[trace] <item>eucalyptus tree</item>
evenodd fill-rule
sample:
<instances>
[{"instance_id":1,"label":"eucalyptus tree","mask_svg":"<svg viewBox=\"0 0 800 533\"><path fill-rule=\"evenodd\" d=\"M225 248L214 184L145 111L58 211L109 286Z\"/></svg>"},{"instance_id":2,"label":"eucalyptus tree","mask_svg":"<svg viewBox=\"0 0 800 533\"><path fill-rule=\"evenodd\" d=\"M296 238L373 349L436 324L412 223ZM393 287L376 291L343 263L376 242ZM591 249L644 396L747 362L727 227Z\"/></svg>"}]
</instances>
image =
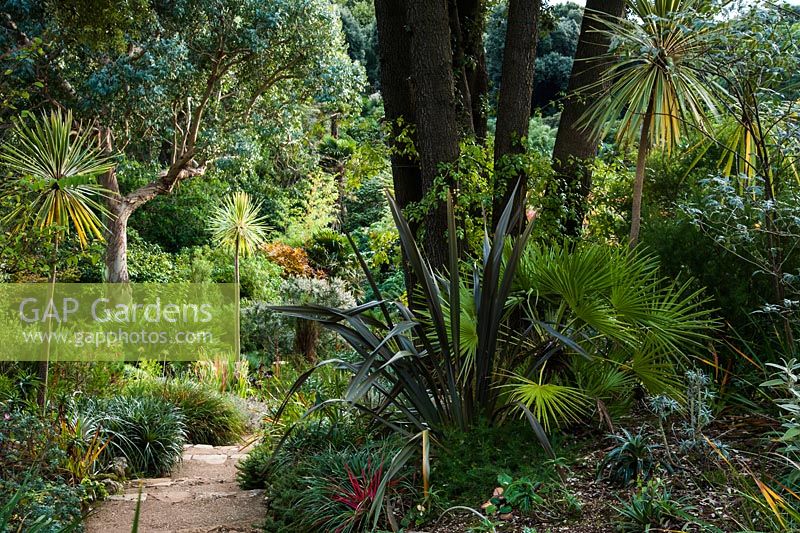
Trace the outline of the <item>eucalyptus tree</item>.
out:
<instances>
[{"instance_id":1,"label":"eucalyptus tree","mask_svg":"<svg viewBox=\"0 0 800 533\"><path fill-rule=\"evenodd\" d=\"M97 176L109 171L115 163L103 153L90 129L74 124L71 112L63 113L58 110L26 121L20 119L15 122L13 131L0 150L0 161L10 172L10 178L0 190L0 197L12 200L15 205L5 216L3 222L8 224L13 232L39 231L52 239L52 258L50 268L51 297L56 282L59 245L74 231L81 248L86 247L92 238L102 240L102 223L98 215L105 212L101 202L105 192L97 182ZM40 362L39 377L42 382L38 402L44 407L48 375L50 348L48 339L46 360Z\"/></svg>"},{"instance_id":2,"label":"eucalyptus tree","mask_svg":"<svg viewBox=\"0 0 800 533\"><path fill-rule=\"evenodd\" d=\"M710 4L704 0L637 0L630 5L631 18L599 19L601 27L598 31L611 39L613 44L608 56L609 64L603 75L593 86L597 99L580 120L592 135L603 136L616 126L618 140L625 143L638 142L638 153L632 198L633 202L629 243L632 248L637 244L641 223L641 208L648 151L657 146L668 152L680 142L682 131L689 127L707 129L708 114L717 114L720 106L718 87L711 76L711 47L714 33L721 27L714 19Z\"/></svg>"},{"instance_id":3,"label":"eucalyptus tree","mask_svg":"<svg viewBox=\"0 0 800 533\"><path fill-rule=\"evenodd\" d=\"M105 173L100 182L110 191L107 206L113 217L109 220L106 268L109 281L127 281L127 225L133 213L159 196L172 193L186 180L205 175L212 166L219 168L234 159L243 146L256 146L242 157L252 158L262 136L279 129L293 112L307 112L306 104L313 106L315 100L344 100L357 98L364 71L347 56L338 13L329 0L180 0L173 2L141 2L132 0L118 4L123 12L119 20L136 19L135 27L125 26L116 35L121 45L113 47L91 38L92 2L77 2L73 8L84 11L81 16L59 17L57 6L48 4L29 9L10 2L3 6L17 29L17 36L50 35L55 50L31 70L34 79L42 78L44 89L35 96L74 107L97 121L107 151L121 151L124 157L151 172L147 179L130 179L123 166ZM89 35L79 40L74 35Z\"/></svg>"}]
</instances>

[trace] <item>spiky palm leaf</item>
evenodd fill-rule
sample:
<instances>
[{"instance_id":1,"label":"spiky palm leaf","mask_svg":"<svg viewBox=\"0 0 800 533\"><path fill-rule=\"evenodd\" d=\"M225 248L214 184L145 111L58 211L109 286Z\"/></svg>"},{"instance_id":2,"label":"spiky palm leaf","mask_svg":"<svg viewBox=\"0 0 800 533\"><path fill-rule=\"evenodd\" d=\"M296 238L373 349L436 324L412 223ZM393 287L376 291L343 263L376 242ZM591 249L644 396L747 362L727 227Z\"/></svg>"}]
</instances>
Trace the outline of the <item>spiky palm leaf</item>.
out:
<instances>
[{"instance_id":1,"label":"spiky palm leaf","mask_svg":"<svg viewBox=\"0 0 800 533\"><path fill-rule=\"evenodd\" d=\"M713 25L705 22L697 14L704 12L707 3L702 0L635 0L630 4L632 19L609 19L605 17L595 17L600 27L599 32L611 38L612 46L606 60L609 65L603 77L590 87L599 97L579 121L599 136L606 135L621 116L617 136L620 141L638 141L646 115L651 114L648 136L650 145L662 147L669 152L680 140L682 131L689 122L694 127L705 128L709 114L717 115L719 107L719 97L724 91L710 79L705 68L709 59L709 38L715 30Z\"/></svg>"},{"instance_id":2,"label":"spiky palm leaf","mask_svg":"<svg viewBox=\"0 0 800 533\"><path fill-rule=\"evenodd\" d=\"M97 176L112 169L115 163L94 143L89 128L81 129L79 125L74 125L71 112L64 114L59 110L33 118L29 124L22 120L16 120L11 141L4 144L0 153L0 160L11 172L11 178L1 192L4 198L16 198L17 204L4 219L17 231L23 231L30 226L40 230L50 228L66 234L74 229L81 246L85 247L91 237L102 239L102 223L97 213L106 213L105 209L95 198L104 196L104 191L96 181Z\"/></svg>"},{"instance_id":3,"label":"spiky palm leaf","mask_svg":"<svg viewBox=\"0 0 800 533\"><path fill-rule=\"evenodd\" d=\"M239 191L232 194L225 199L222 204L215 212L211 221L212 239L219 244L232 250L237 250L243 256L247 256L253 253L266 241L269 228L265 223L266 217L258 214L261 208L261 203L253 203L247 193Z\"/></svg>"}]
</instances>

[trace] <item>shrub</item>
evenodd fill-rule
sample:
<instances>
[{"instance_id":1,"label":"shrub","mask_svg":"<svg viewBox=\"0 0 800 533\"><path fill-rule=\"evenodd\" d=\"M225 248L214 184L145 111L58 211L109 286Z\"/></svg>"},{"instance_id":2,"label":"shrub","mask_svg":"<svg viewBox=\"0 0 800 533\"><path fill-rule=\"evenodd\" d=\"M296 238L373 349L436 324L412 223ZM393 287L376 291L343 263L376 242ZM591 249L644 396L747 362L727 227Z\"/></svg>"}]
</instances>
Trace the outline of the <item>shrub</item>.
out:
<instances>
[{"instance_id":1,"label":"shrub","mask_svg":"<svg viewBox=\"0 0 800 533\"><path fill-rule=\"evenodd\" d=\"M655 445L651 445L641 429L638 434L633 434L624 428L621 435L609 435L618 444L611 451L607 453L598 466L598 478L605 476L614 482L624 485L630 484L638 480L647 480L651 476L657 465L653 455L653 449Z\"/></svg>"},{"instance_id":2,"label":"shrub","mask_svg":"<svg viewBox=\"0 0 800 533\"><path fill-rule=\"evenodd\" d=\"M104 433L111 439L105 451L107 457L124 456L133 473L148 476L161 476L170 472L181 459L186 438L186 427L183 416L178 408L162 398L147 396L140 397L117 396L104 401L87 403L83 408L89 414L97 414L104 420L103 427Z\"/></svg>"},{"instance_id":3,"label":"shrub","mask_svg":"<svg viewBox=\"0 0 800 533\"><path fill-rule=\"evenodd\" d=\"M326 488L334 479L340 485L347 483L349 478L334 474L335 464L342 465L341 458L359 453L368 437L363 428L351 422L333 425L327 418L299 425L288 437L277 453L273 456L273 444L268 441L261 442L237 467L239 471L237 479L242 488L265 488L268 495L268 514L265 531L303 533L310 531L334 531L314 526L321 517L318 513L322 500L306 496L313 484L324 498L332 493Z\"/></svg>"},{"instance_id":4,"label":"shrub","mask_svg":"<svg viewBox=\"0 0 800 533\"><path fill-rule=\"evenodd\" d=\"M379 488L394 451L376 447L368 447L361 449L350 448L338 451L327 451L313 457L312 462L312 473L304 479L308 487L298 502L298 508L309 531L335 531L343 533L349 533L372 530L373 505L379 497ZM401 500L400 485L401 477L397 476L388 481L384 497L396 501ZM377 502L379 514L384 506Z\"/></svg>"},{"instance_id":5,"label":"shrub","mask_svg":"<svg viewBox=\"0 0 800 533\"><path fill-rule=\"evenodd\" d=\"M230 254L222 248L212 248L208 246L203 246L184 251L175 258L179 265L183 265L181 273L184 278L196 283L206 282L227 283L232 283L234 279L234 267ZM282 267L262 254L255 254L241 259L240 266L240 288L242 298L254 300L271 301L277 300L283 273Z\"/></svg>"},{"instance_id":6,"label":"shrub","mask_svg":"<svg viewBox=\"0 0 800 533\"><path fill-rule=\"evenodd\" d=\"M298 277L286 279L281 288L284 302L295 305L319 305L346 309L356 306L356 300L349 291L345 282L337 278L325 279ZM316 322L300 318L295 320L295 350L304 356L307 361L314 362L317 358L317 347L320 337L320 325Z\"/></svg>"},{"instance_id":7,"label":"shrub","mask_svg":"<svg viewBox=\"0 0 800 533\"><path fill-rule=\"evenodd\" d=\"M153 244L143 240L135 231L129 228L128 237L128 269L131 281L140 282L166 283L184 281L184 277L177 266L174 255L164 251L158 244Z\"/></svg>"},{"instance_id":8,"label":"shrub","mask_svg":"<svg viewBox=\"0 0 800 533\"><path fill-rule=\"evenodd\" d=\"M634 533L671 530L673 525L677 522L683 523L693 520L689 513L694 509L684 504L682 500L674 500L662 482L658 479L649 481L644 485L640 485L628 502L623 502L622 506L614 509L619 513L619 530L626 533Z\"/></svg>"},{"instance_id":9,"label":"shrub","mask_svg":"<svg viewBox=\"0 0 800 533\"><path fill-rule=\"evenodd\" d=\"M162 380L143 380L130 383L125 390L125 395L134 398L152 397L162 399L178 408L184 420L186 429L185 436L187 441L194 444L227 445L235 443L245 432L247 421L245 416L228 396L201 384L186 380Z\"/></svg>"},{"instance_id":10,"label":"shrub","mask_svg":"<svg viewBox=\"0 0 800 533\"><path fill-rule=\"evenodd\" d=\"M294 335L292 329L291 320L272 310L265 302L254 302L241 310L240 332L242 351L247 354L254 353L264 356L267 364L283 359L292 352L294 343Z\"/></svg>"},{"instance_id":11,"label":"shrub","mask_svg":"<svg viewBox=\"0 0 800 533\"><path fill-rule=\"evenodd\" d=\"M55 425L51 421L43 419L29 412L14 410L7 412L0 407L0 503L0 531L60 531L77 522L81 515L81 502L84 495L82 486L71 486L61 474L67 463L67 457L64 451L54 444L57 434Z\"/></svg>"},{"instance_id":12,"label":"shrub","mask_svg":"<svg viewBox=\"0 0 800 533\"><path fill-rule=\"evenodd\" d=\"M315 233L304 246L310 263L313 268L325 272L326 275L349 279L353 278L356 264L350 244L345 236L331 229L324 229Z\"/></svg>"},{"instance_id":13,"label":"shrub","mask_svg":"<svg viewBox=\"0 0 800 533\"><path fill-rule=\"evenodd\" d=\"M537 445L533 430L522 421L514 420L496 428L481 423L467 432L451 431L443 439L440 446L434 447L434 456L431 461L432 467L431 481L432 489L441 501L442 506L461 505L474 507L485 501L487 494L491 494L499 471L515 480L541 481L555 475L553 468L546 464L546 453Z\"/></svg>"},{"instance_id":14,"label":"shrub","mask_svg":"<svg viewBox=\"0 0 800 533\"><path fill-rule=\"evenodd\" d=\"M296 248L280 242L267 243L262 248L271 261L283 268L286 276L301 276L306 277L316 275L316 273L309 263L309 259L306 251L301 248Z\"/></svg>"}]
</instances>

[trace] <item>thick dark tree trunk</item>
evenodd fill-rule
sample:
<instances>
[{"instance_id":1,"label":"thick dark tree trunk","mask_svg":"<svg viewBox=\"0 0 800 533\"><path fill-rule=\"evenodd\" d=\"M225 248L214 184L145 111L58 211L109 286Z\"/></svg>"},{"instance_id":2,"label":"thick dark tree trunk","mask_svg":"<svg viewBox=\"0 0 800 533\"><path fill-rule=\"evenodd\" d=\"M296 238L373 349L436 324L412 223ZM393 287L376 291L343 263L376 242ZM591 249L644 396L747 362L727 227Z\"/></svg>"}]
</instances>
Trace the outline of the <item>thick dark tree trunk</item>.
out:
<instances>
[{"instance_id":1,"label":"thick dark tree trunk","mask_svg":"<svg viewBox=\"0 0 800 533\"><path fill-rule=\"evenodd\" d=\"M411 64L408 48L410 34L406 25L406 6L403 0L375 0L376 19L379 42L381 89L386 120L391 124L392 132L391 144L393 148L391 158L394 194L399 206L403 208L422 199L422 189L421 172L418 162L409 152L404 142L398 140L406 128L412 127L417 123L411 88ZM417 282L404 259L403 268L409 303L413 305L413 288ZM419 223L410 221L410 226L416 235Z\"/></svg>"},{"instance_id":2,"label":"thick dark tree trunk","mask_svg":"<svg viewBox=\"0 0 800 533\"><path fill-rule=\"evenodd\" d=\"M596 155L599 140L585 128L578 127L578 123L592 102L592 95L587 93L589 88L602 78L607 63L603 57L608 51L609 41L607 36L597 31L602 25L598 18L621 17L624 13L625 0L587 0L568 89L568 97L561 115L553 155L558 198L563 198L566 218L562 221L569 236L577 236L580 232L586 208L585 204L591 188L591 171L590 164Z\"/></svg>"},{"instance_id":3,"label":"thick dark tree trunk","mask_svg":"<svg viewBox=\"0 0 800 533\"><path fill-rule=\"evenodd\" d=\"M536 54L537 29L541 5L541 0L510 0L508 10L508 19L502 69L502 81L500 86L495 141L495 191L492 212L493 228L497 223L510 198L515 186L519 182L520 186L515 201L517 211L524 213L525 201L527 190L527 176L504 169L503 161L506 156L523 153L526 147L522 143L522 138L528 136ZM521 232L521 223L516 226Z\"/></svg>"},{"instance_id":4,"label":"thick dark tree trunk","mask_svg":"<svg viewBox=\"0 0 800 533\"><path fill-rule=\"evenodd\" d=\"M445 202L442 198L443 188L451 186L447 176L442 176L440 165L456 162L459 154L459 131L454 94L453 67L447 0L408 0L408 24L412 30L411 45L413 92L415 98L417 125L417 150L420 160L423 194L428 195L435 201L426 215L422 247L433 268L442 269L447 263L447 211Z\"/></svg>"},{"instance_id":5,"label":"thick dark tree trunk","mask_svg":"<svg viewBox=\"0 0 800 533\"><path fill-rule=\"evenodd\" d=\"M488 90L488 77L486 66L483 38L485 26L485 3L480 0L456 0L463 52L465 63L463 67L472 108L471 116L473 124L472 129L477 139L481 142L485 140L487 132L487 118L485 108L485 100Z\"/></svg>"}]
</instances>

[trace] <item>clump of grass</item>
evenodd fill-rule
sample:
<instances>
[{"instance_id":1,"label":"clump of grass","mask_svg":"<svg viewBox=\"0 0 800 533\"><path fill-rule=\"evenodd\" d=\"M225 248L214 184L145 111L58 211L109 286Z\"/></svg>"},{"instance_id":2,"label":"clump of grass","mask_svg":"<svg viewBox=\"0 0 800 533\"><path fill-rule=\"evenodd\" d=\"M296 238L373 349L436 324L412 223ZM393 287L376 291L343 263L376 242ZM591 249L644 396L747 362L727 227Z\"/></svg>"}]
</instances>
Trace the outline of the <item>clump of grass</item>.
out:
<instances>
[{"instance_id":1,"label":"clump of grass","mask_svg":"<svg viewBox=\"0 0 800 533\"><path fill-rule=\"evenodd\" d=\"M116 396L108 400L87 405L86 410L102 416L104 434L111 438L105 452L113 456L124 456L132 473L149 476L161 476L170 472L181 459L186 436L186 426L184 417L177 407L161 398L146 396L140 397Z\"/></svg>"},{"instance_id":2,"label":"clump of grass","mask_svg":"<svg viewBox=\"0 0 800 533\"><path fill-rule=\"evenodd\" d=\"M161 398L179 409L186 423L186 441L196 444L227 445L237 442L245 432L247 425L247 418L230 397L211 388L195 382L184 380L147 379L134 381L125 388L125 395L132 397L150 397Z\"/></svg>"}]
</instances>

